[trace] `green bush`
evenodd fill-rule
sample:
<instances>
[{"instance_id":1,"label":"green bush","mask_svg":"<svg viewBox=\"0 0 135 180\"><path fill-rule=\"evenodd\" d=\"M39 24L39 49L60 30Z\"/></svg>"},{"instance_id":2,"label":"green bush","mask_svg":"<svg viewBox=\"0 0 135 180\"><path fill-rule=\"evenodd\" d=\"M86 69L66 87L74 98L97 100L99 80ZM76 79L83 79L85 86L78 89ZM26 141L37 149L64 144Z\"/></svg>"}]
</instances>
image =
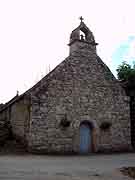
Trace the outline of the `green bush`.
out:
<instances>
[{"instance_id":1,"label":"green bush","mask_svg":"<svg viewBox=\"0 0 135 180\"><path fill-rule=\"evenodd\" d=\"M135 63L133 63L133 67L124 61L123 63L122 61L122 64L118 66L117 70L116 68L118 79L124 81L130 81L135 82Z\"/></svg>"}]
</instances>

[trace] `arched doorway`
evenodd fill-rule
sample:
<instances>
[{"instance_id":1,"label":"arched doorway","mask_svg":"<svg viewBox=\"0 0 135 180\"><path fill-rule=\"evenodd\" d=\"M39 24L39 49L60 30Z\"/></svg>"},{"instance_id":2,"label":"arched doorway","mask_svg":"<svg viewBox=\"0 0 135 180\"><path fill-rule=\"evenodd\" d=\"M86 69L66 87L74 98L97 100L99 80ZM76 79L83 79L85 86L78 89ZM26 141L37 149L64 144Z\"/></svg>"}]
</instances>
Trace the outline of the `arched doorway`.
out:
<instances>
[{"instance_id":1,"label":"arched doorway","mask_svg":"<svg viewBox=\"0 0 135 180\"><path fill-rule=\"evenodd\" d=\"M92 152L92 129L89 123L84 122L84 124L83 122L80 126L80 153L88 153Z\"/></svg>"}]
</instances>

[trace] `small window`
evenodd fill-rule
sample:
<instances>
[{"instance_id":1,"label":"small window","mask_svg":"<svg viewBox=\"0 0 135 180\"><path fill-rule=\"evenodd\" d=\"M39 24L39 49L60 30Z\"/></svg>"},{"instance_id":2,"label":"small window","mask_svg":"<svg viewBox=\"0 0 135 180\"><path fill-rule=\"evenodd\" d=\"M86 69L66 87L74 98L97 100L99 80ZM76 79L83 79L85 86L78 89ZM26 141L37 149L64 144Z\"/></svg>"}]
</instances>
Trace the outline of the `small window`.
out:
<instances>
[{"instance_id":1,"label":"small window","mask_svg":"<svg viewBox=\"0 0 135 180\"><path fill-rule=\"evenodd\" d=\"M80 40L86 40L86 36L84 32L80 31Z\"/></svg>"}]
</instances>

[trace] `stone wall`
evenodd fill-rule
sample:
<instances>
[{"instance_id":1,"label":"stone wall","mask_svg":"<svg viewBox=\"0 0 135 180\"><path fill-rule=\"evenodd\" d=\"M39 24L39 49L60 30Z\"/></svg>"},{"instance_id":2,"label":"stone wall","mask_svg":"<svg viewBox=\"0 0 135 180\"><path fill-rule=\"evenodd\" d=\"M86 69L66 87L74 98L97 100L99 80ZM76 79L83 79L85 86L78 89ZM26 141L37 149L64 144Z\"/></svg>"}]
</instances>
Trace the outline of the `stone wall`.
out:
<instances>
[{"instance_id":1,"label":"stone wall","mask_svg":"<svg viewBox=\"0 0 135 180\"><path fill-rule=\"evenodd\" d=\"M21 99L12 104L10 108L11 108L10 111L10 120L12 128L12 132L14 136L24 142L26 142L28 140L29 130L30 111L30 106L29 99L28 99L24 97L24 98Z\"/></svg>"},{"instance_id":2,"label":"stone wall","mask_svg":"<svg viewBox=\"0 0 135 180\"><path fill-rule=\"evenodd\" d=\"M31 90L32 100L32 104L31 115L32 119L30 125L30 134L29 145L32 150L38 152L71 152L79 152L79 133L80 123L86 120L93 124L93 151L122 151L131 149L130 126L129 115L129 98L125 94L125 92L119 84L108 68L96 54L96 52L90 50L88 45L75 51L65 60ZM101 123L105 121L110 122L112 125L108 131L103 132L100 128ZM60 124L65 117L70 122L70 126L64 129Z\"/></svg>"},{"instance_id":3,"label":"stone wall","mask_svg":"<svg viewBox=\"0 0 135 180\"><path fill-rule=\"evenodd\" d=\"M125 90L127 95L130 97L130 114L131 130L131 142L134 149L135 149L135 79L131 79L133 78L130 79L126 82L121 82L121 83Z\"/></svg>"},{"instance_id":4,"label":"stone wall","mask_svg":"<svg viewBox=\"0 0 135 180\"><path fill-rule=\"evenodd\" d=\"M0 142L3 143L5 142L7 138L11 138L10 136L14 136L12 138L14 138L20 141L21 141L26 144L28 142L29 134L29 129L30 111L30 102L29 98L25 97L21 98L18 100L18 96L14 98L13 99L13 103L12 100L7 103L0 112Z\"/></svg>"},{"instance_id":5,"label":"stone wall","mask_svg":"<svg viewBox=\"0 0 135 180\"><path fill-rule=\"evenodd\" d=\"M9 116L8 109L0 113L0 145L3 145L7 138L9 137L10 133L10 127L11 129L10 122L7 120L9 119L8 116Z\"/></svg>"}]
</instances>

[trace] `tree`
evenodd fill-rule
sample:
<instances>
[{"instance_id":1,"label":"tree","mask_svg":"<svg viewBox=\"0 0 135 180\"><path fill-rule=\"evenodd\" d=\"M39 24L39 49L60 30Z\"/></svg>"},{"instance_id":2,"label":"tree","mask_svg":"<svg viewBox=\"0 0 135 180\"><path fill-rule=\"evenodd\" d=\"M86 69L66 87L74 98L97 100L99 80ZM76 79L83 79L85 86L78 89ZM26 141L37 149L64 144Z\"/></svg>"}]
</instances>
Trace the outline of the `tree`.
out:
<instances>
[{"instance_id":1,"label":"tree","mask_svg":"<svg viewBox=\"0 0 135 180\"><path fill-rule=\"evenodd\" d=\"M135 64L133 61L133 67L126 62L124 60L121 65L120 64L116 70L117 72L118 79L123 81L127 81L131 83L131 82L135 82Z\"/></svg>"}]
</instances>

